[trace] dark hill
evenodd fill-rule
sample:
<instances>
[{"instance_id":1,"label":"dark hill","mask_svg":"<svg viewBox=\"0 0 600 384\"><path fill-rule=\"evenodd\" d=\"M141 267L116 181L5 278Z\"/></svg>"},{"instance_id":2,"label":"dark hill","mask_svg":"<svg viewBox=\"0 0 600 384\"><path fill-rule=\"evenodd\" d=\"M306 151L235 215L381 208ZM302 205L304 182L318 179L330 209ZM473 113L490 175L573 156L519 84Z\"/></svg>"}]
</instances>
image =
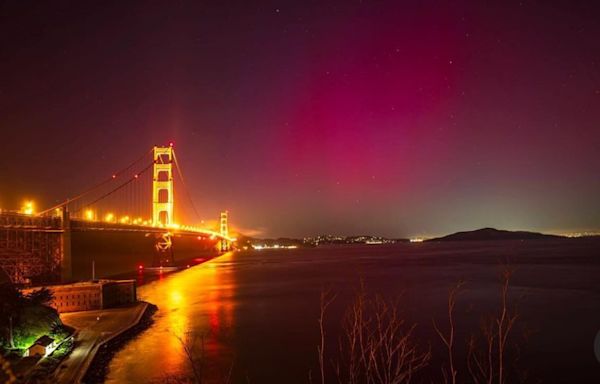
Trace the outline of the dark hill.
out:
<instances>
[{"instance_id":1,"label":"dark hill","mask_svg":"<svg viewBox=\"0 0 600 384\"><path fill-rule=\"evenodd\" d=\"M519 231L514 231L500 230L492 228L485 228L476 230L459 232L442 237L426 240L429 241L476 241L499 240L524 240L543 239L562 238L561 236L544 234L535 232Z\"/></svg>"}]
</instances>

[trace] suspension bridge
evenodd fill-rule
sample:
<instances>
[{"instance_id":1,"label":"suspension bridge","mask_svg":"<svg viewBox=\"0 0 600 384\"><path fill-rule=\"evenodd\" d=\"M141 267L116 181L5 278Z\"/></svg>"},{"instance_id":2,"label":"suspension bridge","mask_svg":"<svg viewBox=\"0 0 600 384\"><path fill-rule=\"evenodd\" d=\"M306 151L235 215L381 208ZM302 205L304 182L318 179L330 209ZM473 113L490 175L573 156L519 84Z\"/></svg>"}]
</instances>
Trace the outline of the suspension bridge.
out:
<instances>
[{"instance_id":1,"label":"suspension bridge","mask_svg":"<svg viewBox=\"0 0 600 384\"><path fill-rule=\"evenodd\" d=\"M215 252L229 251L235 239L229 235L228 211L223 211L213 228L204 225L189 192L173 144L166 146L156 146L125 167L79 193L53 206L35 213L32 205L25 205L21 211L0 211L0 266L13 282L22 284L34 281L71 281L75 276L73 267L88 263L93 248L106 248L107 244L125 243L120 250L115 247L108 247L108 251L93 262L113 271L132 268L135 262L142 269L141 259L149 266L160 266L173 264L178 247L196 249L208 243ZM139 255L149 253L147 247L141 250L133 249L133 244L152 244L152 260ZM83 247L88 246L88 251L79 251ZM194 225L183 224L190 222L198 223Z\"/></svg>"}]
</instances>

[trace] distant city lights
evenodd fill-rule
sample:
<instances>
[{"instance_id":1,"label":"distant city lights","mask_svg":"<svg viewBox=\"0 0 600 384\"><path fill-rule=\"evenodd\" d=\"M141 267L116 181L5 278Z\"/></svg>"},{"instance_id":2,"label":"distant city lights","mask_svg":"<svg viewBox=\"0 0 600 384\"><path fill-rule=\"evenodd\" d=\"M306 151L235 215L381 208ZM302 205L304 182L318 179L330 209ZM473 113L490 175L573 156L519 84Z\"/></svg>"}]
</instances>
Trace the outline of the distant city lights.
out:
<instances>
[{"instance_id":1,"label":"distant city lights","mask_svg":"<svg viewBox=\"0 0 600 384\"><path fill-rule=\"evenodd\" d=\"M295 245L284 246L286 245L273 244L275 245L252 245L252 247L254 250L273 249L294 249L299 248Z\"/></svg>"}]
</instances>

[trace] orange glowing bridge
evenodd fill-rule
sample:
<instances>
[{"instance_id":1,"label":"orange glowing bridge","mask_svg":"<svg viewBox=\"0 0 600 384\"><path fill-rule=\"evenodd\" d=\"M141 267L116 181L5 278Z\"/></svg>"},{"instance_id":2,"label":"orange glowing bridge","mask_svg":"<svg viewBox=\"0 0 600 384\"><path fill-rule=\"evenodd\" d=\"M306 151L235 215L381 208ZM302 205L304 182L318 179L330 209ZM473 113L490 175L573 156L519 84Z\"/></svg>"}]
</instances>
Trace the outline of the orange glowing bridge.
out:
<instances>
[{"instance_id":1,"label":"orange glowing bridge","mask_svg":"<svg viewBox=\"0 0 600 384\"><path fill-rule=\"evenodd\" d=\"M21 283L28 282L30 277L54 274L64 281L72 279L71 238L75 232L83 232L141 234L154 240L157 254L172 254L172 240L176 237L189 237L214 240L218 251L223 252L231 249L235 240L229 231L227 210L222 212L213 225L205 224L200 217L189 192L173 145L167 146L156 146L125 167L79 193L49 208L36 212L33 201L26 202L20 211L0 211L0 267L14 282Z\"/></svg>"}]
</instances>

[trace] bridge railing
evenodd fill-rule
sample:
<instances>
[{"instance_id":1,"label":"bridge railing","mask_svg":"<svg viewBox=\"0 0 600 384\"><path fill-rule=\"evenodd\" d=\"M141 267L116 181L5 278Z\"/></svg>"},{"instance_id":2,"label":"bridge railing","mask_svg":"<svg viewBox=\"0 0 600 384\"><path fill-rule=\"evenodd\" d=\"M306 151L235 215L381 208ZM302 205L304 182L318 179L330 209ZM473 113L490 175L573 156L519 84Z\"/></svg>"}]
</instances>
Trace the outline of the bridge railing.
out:
<instances>
[{"instance_id":1,"label":"bridge railing","mask_svg":"<svg viewBox=\"0 0 600 384\"><path fill-rule=\"evenodd\" d=\"M36 216L7 211L2 211L0 214L0 228L16 228L25 230L26 229L58 229L62 228L62 218L58 216Z\"/></svg>"}]
</instances>

